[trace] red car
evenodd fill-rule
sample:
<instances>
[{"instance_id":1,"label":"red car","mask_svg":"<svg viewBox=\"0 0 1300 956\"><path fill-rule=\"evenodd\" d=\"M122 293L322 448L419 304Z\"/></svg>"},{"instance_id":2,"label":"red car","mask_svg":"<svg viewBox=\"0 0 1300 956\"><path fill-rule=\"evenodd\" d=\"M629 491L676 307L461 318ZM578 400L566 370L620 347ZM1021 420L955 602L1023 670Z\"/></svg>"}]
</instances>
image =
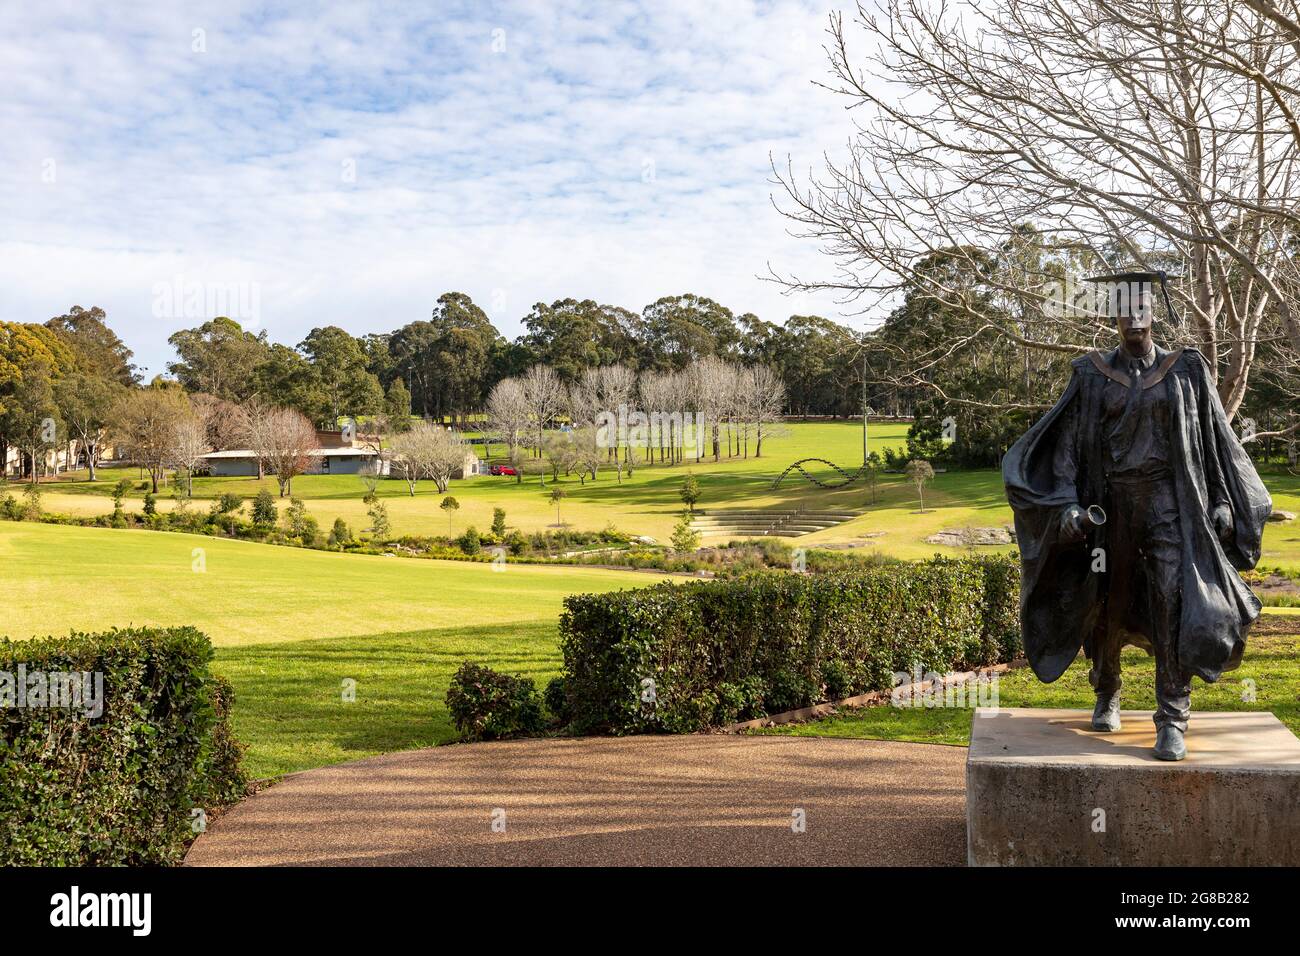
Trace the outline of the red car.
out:
<instances>
[{"instance_id":1,"label":"red car","mask_svg":"<svg viewBox=\"0 0 1300 956\"><path fill-rule=\"evenodd\" d=\"M490 468L490 474L495 476L499 475L508 476L516 476L517 472L514 467L506 465L492 465Z\"/></svg>"}]
</instances>

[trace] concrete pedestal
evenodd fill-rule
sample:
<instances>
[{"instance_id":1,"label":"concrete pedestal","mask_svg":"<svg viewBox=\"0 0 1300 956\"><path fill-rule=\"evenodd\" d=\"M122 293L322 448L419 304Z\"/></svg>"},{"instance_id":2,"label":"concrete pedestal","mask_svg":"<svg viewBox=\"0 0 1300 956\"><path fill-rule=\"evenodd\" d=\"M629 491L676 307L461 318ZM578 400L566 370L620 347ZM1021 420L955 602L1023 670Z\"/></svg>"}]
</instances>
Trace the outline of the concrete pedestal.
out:
<instances>
[{"instance_id":1,"label":"concrete pedestal","mask_svg":"<svg viewBox=\"0 0 1300 956\"><path fill-rule=\"evenodd\" d=\"M1300 741L1272 713L1193 713L1186 737L1188 755L1182 762L1160 762L1151 755L1156 732L1149 712L1123 712L1123 730L1111 735L1090 730L1090 711L980 708L974 716L967 765L968 862L972 865L1072 865L1165 866L1216 865L1300 865Z\"/></svg>"}]
</instances>

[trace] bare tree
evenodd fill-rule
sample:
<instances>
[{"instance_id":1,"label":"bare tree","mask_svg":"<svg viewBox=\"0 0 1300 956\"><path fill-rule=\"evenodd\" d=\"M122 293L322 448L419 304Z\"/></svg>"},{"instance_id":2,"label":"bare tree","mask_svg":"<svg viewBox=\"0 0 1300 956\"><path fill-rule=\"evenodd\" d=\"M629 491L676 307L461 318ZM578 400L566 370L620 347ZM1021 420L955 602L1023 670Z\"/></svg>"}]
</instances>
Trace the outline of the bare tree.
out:
<instances>
[{"instance_id":1,"label":"bare tree","mask_svg":"<svg viewBox=\"0 0 1300 956\"><path fill-rule=\"evenodd\" d=\"M391 446L393 466L407 483L410 494L414 497L418 480L425 477L434 480L439 493L446 493L450 480L458 469L463 468L468 456L468 447L458 433L444 427L425 421L418 421L406 432L394 436Z\"/></svg>"},{"instance_id":2,"label":"bare tree","mask_svg":"<svg viewBox=\"0 0 1300 956\"><path fill-rule=\"evenodd\" d=\"M418 482L427 473L422 461L422 427L432 427L427 422L421 421L412 426L410 430L394 437L389 450L391 457L391 469L407 483L409 496L415 497Z\"/></svg>"},{"instance_id":3,"label":"bare tree","mask_svg":"<svg viewBox=\"0 0 1300 956\"><path fill-rule=\"evenodd\" d=\"M1144 0L1077 0L997 0L958 7L907 0L885 0L879 11L858 5L855 21L869 48L862 56L839 14L832 16L829 49L835 80L829 85L861 113L847 159L804 188L782 173L790 217L837 258L841 272L829 282L786 277L791 288L835 290L866 308L893 300L906 290L970 321L964 334L907 360L895 377L899 384L927 386L927 373L980 340L1039 352L1077 353L1111 339L1113 331L1094 304L1071 287L1084 271L1125 264L1188 274L1170 290L1188 319L1170 344L1196 344L1218 375L1218 390L1230 415L1240 407L1265 315L1276 314L1295 347L1300 331L1292 311L1299 144L1287 97L1264 95L1261 74L1294 87L1297 51L1259 28L1262 18L1224 0L1191 4ZM1215 37L1242 58L1238 75L1210 63L1188 37ZM1005 397L944 396L951 400L1008 407ZM1006 252L1028 233L1035 238L1032 256Z\"/></svg>"},{"instance_id":4,"label":"bare tree","mask_svg":"<svg viewBox=\"0 0 1300 956\"><path fill-rule=\"evenodd\" d=\"M184 471L186 478L186 497L193 497L193 476L204 457L211 449L207 416L210 406L195 404L189 413L180 417L173 423L166 458L169 465L177 471Z\"/></svg>"},{"instance_id":5,"label":"bare tree","mask_svg":"<svg viewBox=\"0 0 1300 956\"><path fill-rule=\"evenodd\" d=\"M266 415L260 428L266 443L264 453L268 468L277 478L280 496L284 497L292 493L292 480L309 469L312 461L311 452L320 448L315 428L307 417L295 409L275 408Z\"/></svg>"},{"instance_id":6,"label":"bare tree","mask_svg":"<svg viewBox=\"0 0 1300 956\"><path fill-rule=\"evenodd\" d=\"M193 413L189 400L179 387L152 387L127 391L113 413L114 429L124 442L133 461L149 473L153 493L157 492L170 456L177 424Z\"/></svg>"},{"instance_id":7,"label":"bare tree","mask_svg":"<svg viewBox=\"0 0 1300 956\"><path fill-rule=\"evenodd\" d=\"M745 368L739 378L741 416L753 429L756 436L755 457L761 457L763 440L771 436L782 420L782 413L785 402L785 386L779 374L770 366L756 365ZM748 457L748 427L745 436L745 456Z\"/></svg>"},{"instance_id":8,"label":"bare tree","mask_svg":"<svg viewBox=\"0 0 1300 956\"><path fill-rule=\"evenodd\" d=\"M712 355L691 362L686 371L691 399L697 416L696 428L706 428L711 441L714 460L720 460L720 422L727 408L733 375L731 365ZM696 461L700 460L703 449L702 443L697 442Z\"/></svg>"},{"instance_id":9,"label":"bare tree","mask_svg":"<svg viewBox=\"0 0 1300 956\"><path fill-rule=\"evenodd\" d=\"M567 398L562 382L552 369L543 365L534 365L520 379L529 413L528 438L530 444L540 452L545 431L564 410Z\"/></svg>"},{"instance_id":10,"label":"bare tree","mask_svg":"<svg viewBox=\"0 0 1300 956\"><path fill-rule=\"evenodd\" d=\"M247 429L247 415L243 407L235 403L204 393L197 393L190 396L192 405L197 413L205 423L207 431L207 439L212 449L218 451L246 447Z\"/></svg>"},{"instance_id":11,"label":"bare tree","mask_svg":"<svg viewBox=\"0 0 1300 956\"><path fill-rule=\"evenodd\" d=\"M507 378L497 383L489 394L486 411L490 427L496 431L508 447L508 458L515 459L520 444L527 436L530 419L530 406L527 394L522 383L517 378Z\"/></svg>"},{"instance_id":12,"label":"bare tree","mask_svg":"<svg viewBox=\"0 0 1300 956\"><path fill-rule=\"evenodd\" d=\"M467 448L461 436L453 430L430 424L423 455L427 474L434 481L439 493L446 493L450 481L456 471L464 467L467 457Z\"/></svg>"},{"instance_id":13,"label":"bare tree","mask_svg":"<svg viewBox=\"0 0 1300 956\"><path fill-rule=\"evenodd\" d=\"M596 366L584 370L580 378L568 386L566 392L566 410L571 421L576 425L594 424L599 414L608 409L602 386L602 370Z\"/></svg>"},{"instance_id":14,"label":"bare tree","mask_svg":"<svg viewBox=\"0 0 1300 956\"><path fill-rule=\"evenodd\" d=\"M271 431L272 424L277 408L255 397L242 404L237 414L234 427L238 442L253 452L257 462L259 480L263 478L271 460L273 442Z\"/></svg>"},{"instance_id":15,"label":"bare tree","mask_svg":"<svg viewBox=\"0 0 1300 956\"><path fill-rule=\"evenodd\" d=\"M607 456L607 449L601 446L596 428L588 426L576 430L572 435L573 465L578 469L581 481L584 486L587 475L595 481L602 462ZM620 464L620 482L621 480L621 462Z\"/></svg>"},{"instance_id":16,"label":"bare tree","mask_svg":"<svg viewBox=\"0 0 1300 956\"><path fill-rule=\"evenodd\" d=\"M684 416L690 407L692 386L689 372L663 372L649 371L643 373L639 381L639 390L643 406L650 417L650 439L659 447L661 464L667 456L669 464L683 461L685 449Z\"/></svg>"}]
</instances>

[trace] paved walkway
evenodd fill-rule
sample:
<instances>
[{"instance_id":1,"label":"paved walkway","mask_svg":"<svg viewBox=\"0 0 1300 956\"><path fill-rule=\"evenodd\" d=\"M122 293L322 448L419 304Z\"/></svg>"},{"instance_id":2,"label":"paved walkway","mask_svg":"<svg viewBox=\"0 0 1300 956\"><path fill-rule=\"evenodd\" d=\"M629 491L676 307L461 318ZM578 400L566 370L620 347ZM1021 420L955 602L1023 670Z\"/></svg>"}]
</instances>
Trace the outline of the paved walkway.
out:
<instances>
[{"instance_id":1,"label":"paved walkway","mask_svg":"<svg viewBox=\"0 0 1300 956\"><path fill-rule=\"evenodd\" d=\"M450 746L400 753L299 773L250 798L212 824L191 849L186 863L204 865L342 864L353 865L790 865L964 864L965 859L964 748L846 739L709 735L697 736L532 740ZM805 832L794 832L791 823L795 809L804 810ZM493 811L504 811L504 831L493 831Z\"/></svg>"}]
</instances>

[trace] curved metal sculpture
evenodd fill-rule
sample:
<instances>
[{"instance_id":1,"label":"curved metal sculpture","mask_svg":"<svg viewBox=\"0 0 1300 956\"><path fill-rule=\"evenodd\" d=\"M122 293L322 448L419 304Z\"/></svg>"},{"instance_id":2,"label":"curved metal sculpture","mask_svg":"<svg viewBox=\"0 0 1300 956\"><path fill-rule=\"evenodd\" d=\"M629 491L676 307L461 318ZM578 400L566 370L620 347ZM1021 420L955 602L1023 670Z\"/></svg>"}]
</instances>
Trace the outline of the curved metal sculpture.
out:
<instances>
[{"instance_id":1,"label":"curved metal sculpture","mask_svg":"<svg viewBox=\"0 0 1300 956\"><path fill-rule=\"evenodd\" d=\"M868 469L868 465L864 464L852 474L827 460L818 458L808 458L797 461L788 467L773 481L772 488L777 488L785 477L793 470L798 470L805 480L823 489L832 490L846 487L860 478ZM812 462L816 462L826 465L842 476L844 480L839 482L829 482L819 479L808 473L804 465Z\"/></svg>"}]
</instances>

